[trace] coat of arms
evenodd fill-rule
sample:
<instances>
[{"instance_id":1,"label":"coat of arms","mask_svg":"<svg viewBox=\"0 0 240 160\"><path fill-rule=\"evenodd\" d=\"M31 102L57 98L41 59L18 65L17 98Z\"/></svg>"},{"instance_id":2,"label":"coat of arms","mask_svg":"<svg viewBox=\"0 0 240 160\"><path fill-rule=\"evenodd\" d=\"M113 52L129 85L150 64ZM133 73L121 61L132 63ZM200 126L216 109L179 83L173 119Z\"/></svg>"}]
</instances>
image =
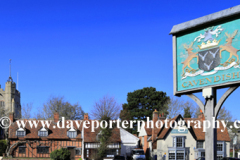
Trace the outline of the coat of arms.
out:
<instances>
[{"instance_id":1,"label":"coat of arms","mask_svg":"<svg viewBox=\"0 0 240 160\"><path fill-rule=\"evenodd\" d=\"M222 26L218 26L214 31L214 27L210 27L204 30L206 32L203 34L201 34L193 40L190 45L184 44L183 45L188 55L184 61L181 63L183 64L182 71L182 79L185 79L187 77L193 77L198 75L202 75L202 76L214 74L218 72L220 70L226 70L233 67L236 68L240 68L239 63L239 58L238 53L237 53L240 49L237 49L232 46L232 42L234 38L237 34L239 30L236 30L232 33L225 32L226 37L227 35L226 43L223 45L218 45L221 40L216 40L216 39L223 30ZM221 62L222 55L222 51L227 51L230 55L226 62L222 63ZM197 59L198 68L191 68L190 63L193 59L193 57ZM199 51L194 53L193 50L193 44L201 42L202 41L201 45L197 45L199 49ZM215 36L215 38L212 37Z\"/></svg>"}]
</instances>

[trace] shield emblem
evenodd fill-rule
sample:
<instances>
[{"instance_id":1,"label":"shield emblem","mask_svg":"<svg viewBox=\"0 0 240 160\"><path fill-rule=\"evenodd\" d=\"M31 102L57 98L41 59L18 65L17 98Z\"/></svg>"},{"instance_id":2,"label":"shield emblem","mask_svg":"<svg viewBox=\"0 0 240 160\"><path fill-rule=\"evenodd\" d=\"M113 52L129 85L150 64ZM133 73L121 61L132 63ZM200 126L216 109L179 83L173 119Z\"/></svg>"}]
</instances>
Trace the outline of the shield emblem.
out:
<instances>
[{"instance_id":1,"label":"shield emblem","mask_svg":"<svg viewBox=\"0 0 240 160\"><path fill-rule=\"evenodd\" d=\"M220 58L219 54L220 48L218 47L214 48L212 48L208 50L200 51L198 54L199 61L198 62L199 69L206 71L210 71L212 70L216 67L220 65Z\"/></svg>"}]
</instances>

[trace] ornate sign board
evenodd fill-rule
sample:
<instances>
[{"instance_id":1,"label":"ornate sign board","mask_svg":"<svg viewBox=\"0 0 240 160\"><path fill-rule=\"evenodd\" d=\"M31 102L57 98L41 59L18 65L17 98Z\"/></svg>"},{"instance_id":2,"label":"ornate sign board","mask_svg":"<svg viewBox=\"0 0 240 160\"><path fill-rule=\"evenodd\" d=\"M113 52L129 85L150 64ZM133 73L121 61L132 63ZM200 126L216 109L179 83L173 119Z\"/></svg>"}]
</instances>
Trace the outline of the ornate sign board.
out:
<instances>
[{"instance_id":1,"label":"ornate sign board","mask_svg":"<svg viewBox=\"0 0 240 160\"><path fill-rule=\"evenodd\" d=\"M240 54L240 18L231 18L231 20L219 20L214 23L208 23L202 27L198 27L190 30L191 31L186 30L182 33L173 35L173 47L174 79L174 95L180 95L185 93L196 92L200 91L205 87L225 87L229 86L233 84L240 83L240 62L239 58Z\"/></svg>"}]
</instances>

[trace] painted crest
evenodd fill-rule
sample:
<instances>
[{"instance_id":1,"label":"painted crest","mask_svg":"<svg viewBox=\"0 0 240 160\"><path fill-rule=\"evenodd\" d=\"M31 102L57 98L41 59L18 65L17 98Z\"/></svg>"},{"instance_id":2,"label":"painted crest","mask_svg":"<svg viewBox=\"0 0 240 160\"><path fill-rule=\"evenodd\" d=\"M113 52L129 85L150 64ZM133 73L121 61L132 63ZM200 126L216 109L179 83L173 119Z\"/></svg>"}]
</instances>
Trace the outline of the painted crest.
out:
<instances>
[{"instance_id":1,"label":"painted crest","mask_svg":"<svg viewBox=\"0 0 240 160\"><path fill-rule=\"evenodd\" d=\"M224 29L220 26L215 27L210 27L204 30L204 33L194 38L192 42L188 45L187 44L183 44L183 46L187 52L187 56L183 62L180 62L183 64L182 69L182 79L184 79L188 77L194 77L199 75L204 76L215 74L219 71L222 70L227 70L233 67L236 68L240 68L239 63L239 59L238 52L240 48L236 48L232 46L232 42L234 38L237 34L239 30L236 30L232 33L225 32L226 37L226 43L222 45L218 45L221 40L219 37ZM229 57L225 62L221 63L221 59L222 57L223 51L227 51L223 54L229 53ZM194 59L198 67L193 67L191 66ZM198 52L193 52L194 48L198 47Z\"/></svg>"},{"instance_id":2,"label":"painted crest","mask_svg":"<svg viewBox=\"0 0 240 160\"><path fill-rule=\"evenodd\" d=\"M199 69L206 71L210 71L214 69L215 68L220 65L220 56L219 54L220 48L218 47L214 48L208 50L200 51L198 54L198 59L199 59L198 63Z\"/></svg>"}]
</instances>

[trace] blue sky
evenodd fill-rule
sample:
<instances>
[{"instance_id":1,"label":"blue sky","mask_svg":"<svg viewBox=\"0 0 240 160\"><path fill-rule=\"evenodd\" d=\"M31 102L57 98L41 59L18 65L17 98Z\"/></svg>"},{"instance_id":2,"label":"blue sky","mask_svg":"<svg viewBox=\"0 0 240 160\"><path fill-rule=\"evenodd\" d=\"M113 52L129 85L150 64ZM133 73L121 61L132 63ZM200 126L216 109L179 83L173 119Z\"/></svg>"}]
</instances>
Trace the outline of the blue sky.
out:
<instances>
[{"instance_id":1,"label":"blue sky","mask_svg":"<svg viewBox=\"0 0 240 160\"><path fill-rule=\"evenodd\" d=\"M209 14L238 5L239 1L233 0L227 2L222 0L216 0L204 2L199 0L192 1L182 0L161 1L159 0L140 0L136 1L116 0L83 0L20 0L0 0L0 47L1 63L0 84L4 87L9 75L9 59L12 59L12 76L15 83L17 80L17 73L19 74L18 87L21 94L21 100L22 104L33 103L35 113L51 95L58 96L65 96L65 99L73 103L79 102L82 106L85 112L90 112L95 101L107 94L116 98L119 103L125 103L127 98L127 93L145 87L154 87L160 91L165 91L169 96L173 95L172 58L172 38L169 33L173 25L177 24ZM240 104L236 103L239 98L240 89L237 89L224 104L231 111L236 119L240 109ZM183 96L184 99L189 100L187 97ZM223 94L222 90L219 95Z\"/></svg>"}]
</instances>

